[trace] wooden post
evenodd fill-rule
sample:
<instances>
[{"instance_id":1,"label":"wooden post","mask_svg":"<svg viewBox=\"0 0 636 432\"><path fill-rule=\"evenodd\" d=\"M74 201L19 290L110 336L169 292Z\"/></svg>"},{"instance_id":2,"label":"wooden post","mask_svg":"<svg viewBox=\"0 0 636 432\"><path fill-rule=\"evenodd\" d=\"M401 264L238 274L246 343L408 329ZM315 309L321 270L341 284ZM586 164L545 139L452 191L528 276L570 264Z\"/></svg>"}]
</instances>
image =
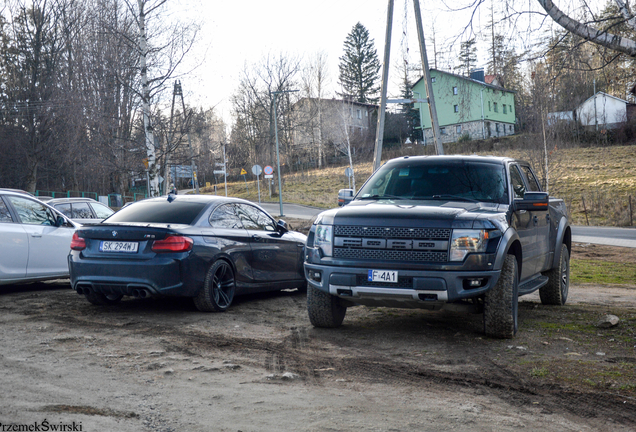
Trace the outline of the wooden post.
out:
<instances>
[{"instance_id":1,"label":"wooden post","mask_svg":"<svg viewBox=\"0 0 636 432\"><path fill-rule=\"evenodd\" d=\"M584 196L582 194L582 203L584 208L584 212L586 217L586 223L589 227L589 222L586 208Z\"/></svg>"}]
</instances>

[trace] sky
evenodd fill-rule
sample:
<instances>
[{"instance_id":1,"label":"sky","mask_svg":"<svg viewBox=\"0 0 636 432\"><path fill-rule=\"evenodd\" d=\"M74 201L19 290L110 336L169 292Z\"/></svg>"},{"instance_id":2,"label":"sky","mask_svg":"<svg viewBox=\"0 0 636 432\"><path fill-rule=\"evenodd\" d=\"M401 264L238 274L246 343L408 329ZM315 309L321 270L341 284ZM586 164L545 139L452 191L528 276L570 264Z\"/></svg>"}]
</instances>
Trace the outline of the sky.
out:
<instances>
[{"instance_id":1,"label":"sky","mask_svg":"<svg viewBox=\"0 0 636 432\"><path fill-rule=\"evenodd\" d=\"M355 24L359 22L365 26L374 42L381 62L384 54L388 0L327 0L311 2L301 0L237 1L212 2L203 0L187 0L180 3L182 17L199 20L202 26L194 57L203 64L194 71L181 79L184 93L191 103L205 107L215 107L220 116L230 122L231 107L230 97L238 86L240 74L245 67L256 63L269 53L275 55L282 53L306 58L320 51L327 54L329 78L334 91L337 83L339 58L343 52L343 43ZM396 0L395 4L392 37L391 65L396 65L402 55L404 8L404 0ZM413 62L419 60L419 52L412 0L407 0L409 19L406 37ZM389 77L395 88L400 78L392 68ZM424 21L432 19L430 14L422 17Z\"/></svg>"},{"instance_id":2,"label":"sky","mask_svg":"<svg viewBox=\"0 0 636 432\"><path fill-rule=\"evenodd\" d=\"M383 60L387 19L387 0L323 0L319 1L293 0L252 0L234 1L180 0L173 3L175 16L185 21L192 20L201 23L201 31L185 69L197 64L197 68L180 78L187 104L207 108L213 107L229 126L231 122L231 97L237 88L241 72L268 55L286 54L307 58L320 51L326 53L332 94L337 88L339 58L343 53L343 43L355 24L359 22L365 26L374 40L379 60ZM404 46L408 46L411 63L421 64L412 0L395 0L394 9L389 80L389 97L397 95L400 77L397 68L402 56ZM441 9L444 3L420 0L424 30L430 67L434 66L432 57L433 45L432 36L435 32L438 49L453 40L458 47L460 40L456 40L471 17L468 11L449 12ZM474 17L474 23L484 25L491 19L487 8L482 8ZM481 48L478 66L485 66L485 49ZM566 9L562 4L569 0L557 0L556 4ZM596 3L603 0L592 0L587 3ZM495 0L495 4L502 4L499 0ZM457 4L456 0L446 3ZM442 64L439 69L447 69Z\"/></svg>"}]
</instances>

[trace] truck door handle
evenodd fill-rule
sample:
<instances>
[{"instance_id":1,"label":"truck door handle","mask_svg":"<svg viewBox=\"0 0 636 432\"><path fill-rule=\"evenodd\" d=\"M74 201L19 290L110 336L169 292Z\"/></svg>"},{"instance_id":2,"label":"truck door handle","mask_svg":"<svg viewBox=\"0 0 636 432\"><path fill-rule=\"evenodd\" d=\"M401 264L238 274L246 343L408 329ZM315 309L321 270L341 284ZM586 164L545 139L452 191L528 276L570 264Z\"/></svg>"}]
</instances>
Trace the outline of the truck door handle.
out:
<instances>
[{"instance_id":1,"label":"truck door handle","mask_svg":"<svg viewBox=\"0 0 636 432\"><path fill-rule=\"evenodd\" d=\"M538 218L539 217L535 216L533 218L534 225L537 225L538 223Z\"/></svg>"},{"instance_id":2,"label":"truck door handle","mask_svg":"<svg viewBox=\"0 0 636 432\"><path fill-rule=\"evenodd\" d=\"M41 238L42 236L42 234L31 234L31 236L37 238Z\"/></svg>"}]
</instances>

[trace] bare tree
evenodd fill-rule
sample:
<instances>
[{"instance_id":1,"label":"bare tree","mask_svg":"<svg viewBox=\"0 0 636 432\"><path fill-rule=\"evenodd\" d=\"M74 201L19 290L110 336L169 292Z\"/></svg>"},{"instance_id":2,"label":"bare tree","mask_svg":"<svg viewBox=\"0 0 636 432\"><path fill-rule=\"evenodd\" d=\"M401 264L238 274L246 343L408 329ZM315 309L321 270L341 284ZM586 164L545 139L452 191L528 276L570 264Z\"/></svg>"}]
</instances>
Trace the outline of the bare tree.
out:
<instances>
[{"instance_id":1,"label":"bare tree","mask_svg":"<svg viewBox=\"0 0 636 432\"><path fill-rule=\"evenodd\" d=\"M327 54L324 52L318 52L310 59L301 76L303 94L309 101L309 110L302 112L308 114L304 120L306 124L304 126L309 130L312 137L312 143L316 143L318 166L321 169L324 157L323 126L323 100L326 96L326 88L329 83L327 59Z\"/></svg>"}]
</instances>

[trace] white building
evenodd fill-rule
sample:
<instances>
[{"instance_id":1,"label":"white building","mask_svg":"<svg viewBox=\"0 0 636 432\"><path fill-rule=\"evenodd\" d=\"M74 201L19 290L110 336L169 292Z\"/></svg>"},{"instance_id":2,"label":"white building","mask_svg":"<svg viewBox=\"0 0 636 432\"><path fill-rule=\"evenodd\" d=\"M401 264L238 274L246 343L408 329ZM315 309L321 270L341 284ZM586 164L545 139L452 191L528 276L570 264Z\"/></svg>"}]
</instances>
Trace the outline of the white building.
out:
<instances>
[{"instance_id":1,"label":"white building","mask_svg":"<svg viewBox=\"0 0 636 432\"><path fill-rule=\"evenodd\" d=\"M612 96L603 92L599 92L594 95L582 103L576 110L576 116L582 126L598 127L603 129L612 128L624 123L627 121L628 101Z\"/></svg>"}]
</instances>

